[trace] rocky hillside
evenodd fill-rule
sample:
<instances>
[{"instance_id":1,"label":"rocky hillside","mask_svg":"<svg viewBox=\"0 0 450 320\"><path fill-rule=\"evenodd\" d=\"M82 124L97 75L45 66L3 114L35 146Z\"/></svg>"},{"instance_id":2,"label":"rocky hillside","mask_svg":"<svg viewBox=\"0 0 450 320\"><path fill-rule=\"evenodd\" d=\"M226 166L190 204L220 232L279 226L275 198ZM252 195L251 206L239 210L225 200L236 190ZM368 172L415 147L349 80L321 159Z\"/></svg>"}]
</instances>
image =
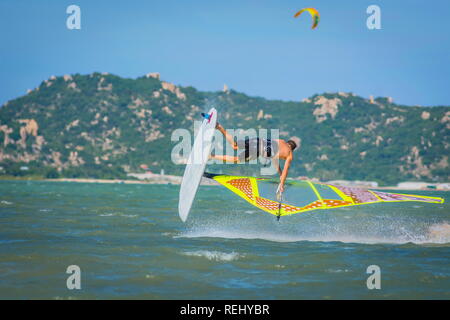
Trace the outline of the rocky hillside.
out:
<instances>
[{"instance_id":1,"label":"rocky hillside","mask_svg":"<svg viewBox=\"0 0 450 320\"><path fill-rule=\"evenodd\" d=\"M293 166L291 176L307 176L322 179L373 180L382 183L393 183L407 180L450 181L449 153L450 141L450 106L425 107L396 105L390 98L365 99L349 93L329 93L313 96L301 102L284 102L249 96L226 88L217 92L201 92L191 87L179 87L161 80L157 73L134 79L127 79L105 73L96 73L88 75L68 75L46 79L38 88L29 91L26 95L5 103L0 109L0 175L34 175L46 177L61 177L122 178L129 172L140 172L143 164L158 174L162 168L169 174L181 174L184 166L172 164L170 152L175 144L170 138L174 128L186 128L192 130L194 118L198 117L199 112L213 106L219 109L221 121L227 128L279 128L282 138L297 137L301 139L301 150L295 154L298 159ZM228 165L211 169L232 173L247 171L249 167Z\"/></svg>"}]
</instances>

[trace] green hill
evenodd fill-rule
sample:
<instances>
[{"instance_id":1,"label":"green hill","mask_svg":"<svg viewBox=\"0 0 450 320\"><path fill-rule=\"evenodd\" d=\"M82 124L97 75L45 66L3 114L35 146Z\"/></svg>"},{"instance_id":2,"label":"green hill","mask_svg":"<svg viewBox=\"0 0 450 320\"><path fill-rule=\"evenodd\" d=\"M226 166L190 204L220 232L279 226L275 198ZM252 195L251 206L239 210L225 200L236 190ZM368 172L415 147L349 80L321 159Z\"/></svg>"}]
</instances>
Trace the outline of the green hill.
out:
<instances>
[{"instance_id":1,"label":"green hill","mask_svg":"<svg viewBox=\"0 0 450 320\"><path fill-rule=\"evenodd\" d=\"M297 137L301 138L301 150L294 153L297 158L289 176L307 176L322 179L372 180L387 184L408 180L450 181L449 154L450 106L425 107L396 105L389 98L366 99L347 93L329 93L313 96L301 102L286 102L253 97L234 91L202 92L190 87L179 87L160 80L157 73L134 79L128 79L108 74L95 73L88 75L75 75L50 78L24 96L8 102L0 108L0 173L4 175L32 175L48 177L124 178L128 172L141 172L140 165L145 164L155 173L163 169L168 174L182 174L183 166L172 163L170 153L176 142L171 142L171 133L178 128L193 129L193 119L198 119L200 111L215 106L220 112L219 119L226 128L279 128L282 138ZM227 165L211 169L234 173L252 170L252 167Z\"/></svg>"}]
</instances>

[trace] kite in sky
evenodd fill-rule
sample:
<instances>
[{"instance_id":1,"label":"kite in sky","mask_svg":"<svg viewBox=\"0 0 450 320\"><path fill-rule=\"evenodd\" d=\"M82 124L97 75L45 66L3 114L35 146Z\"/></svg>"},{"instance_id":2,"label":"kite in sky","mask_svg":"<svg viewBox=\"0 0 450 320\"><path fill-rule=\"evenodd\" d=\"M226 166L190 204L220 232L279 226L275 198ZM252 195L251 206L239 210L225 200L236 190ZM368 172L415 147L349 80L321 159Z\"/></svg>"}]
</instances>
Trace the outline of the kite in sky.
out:
<instances>
[{"instance_id":1,"label":"kite in sky","mask_svg":"<svg viewBox=\"0 0 450 320\"><path fill-rule=\"evenodd\" d=\"M320 19L320 15L318 11L316 9L312 8L304 8L297 12L294 16L294 18L296 18L302 14L305 11L309 12L311 14L313 21L312 29L314 29L316 28L318 24Z\"/></svg>"}]
</instances>

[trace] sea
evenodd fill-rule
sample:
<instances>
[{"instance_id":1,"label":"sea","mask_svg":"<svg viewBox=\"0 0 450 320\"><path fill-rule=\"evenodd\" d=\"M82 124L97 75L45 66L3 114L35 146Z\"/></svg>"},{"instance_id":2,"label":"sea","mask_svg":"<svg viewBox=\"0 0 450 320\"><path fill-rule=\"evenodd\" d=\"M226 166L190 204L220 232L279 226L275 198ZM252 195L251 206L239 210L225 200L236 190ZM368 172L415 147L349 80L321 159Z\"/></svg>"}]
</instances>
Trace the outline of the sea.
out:
<instances>
[{"instance_id":1,"label":"sea","mask_svg":"<svg viewBox=\"0 0 450 320\"><path fill-rule=\"evenodd\" d=\"M282 217L278 222L274 216L261 211L220 186L201 186L188 220L183 224L178 215L178 185L123 184L40 181L0 181L0 299L301 299L450 299L450 193L437 191L402 192L446 198L444 205L413 202L376 204L315 211Z\"/></svg>"}]
</instances>

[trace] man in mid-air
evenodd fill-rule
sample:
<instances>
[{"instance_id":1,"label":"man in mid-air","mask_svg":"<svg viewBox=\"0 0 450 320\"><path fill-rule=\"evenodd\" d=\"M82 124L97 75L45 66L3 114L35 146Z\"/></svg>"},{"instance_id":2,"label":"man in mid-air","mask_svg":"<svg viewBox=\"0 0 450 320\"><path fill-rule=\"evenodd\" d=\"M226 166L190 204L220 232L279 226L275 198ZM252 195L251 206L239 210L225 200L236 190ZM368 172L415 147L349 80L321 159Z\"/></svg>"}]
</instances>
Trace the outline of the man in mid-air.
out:
<instances>
[{"instance_id":1,"label":"man in mid-air","mask_svg":"<svg viewBox=\"0 0 450 320\"><path fill-rule=\"evenodd\" d=\"M290 165L293 159L293 152L297 147L297 143L292 140L285 141L281 139L272 139L250 138L243 140L234 141L233 137L217 122L216 127L225 137L229 144L232 146L233 150L244 149L238 156L222 155L214 155L210 156L211 159L220 160L233 163L248 162L251 160L255 160L260 156L271 160L274 166L277 170L280 176L280 183L278 188L278 192L284 193L284 186L288 173ZM278 159L285 160L285 164L282 171Z\"/></svg>"}]
</instances>

